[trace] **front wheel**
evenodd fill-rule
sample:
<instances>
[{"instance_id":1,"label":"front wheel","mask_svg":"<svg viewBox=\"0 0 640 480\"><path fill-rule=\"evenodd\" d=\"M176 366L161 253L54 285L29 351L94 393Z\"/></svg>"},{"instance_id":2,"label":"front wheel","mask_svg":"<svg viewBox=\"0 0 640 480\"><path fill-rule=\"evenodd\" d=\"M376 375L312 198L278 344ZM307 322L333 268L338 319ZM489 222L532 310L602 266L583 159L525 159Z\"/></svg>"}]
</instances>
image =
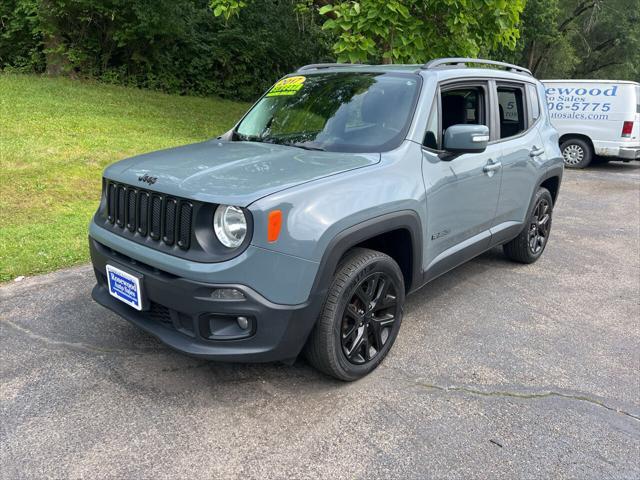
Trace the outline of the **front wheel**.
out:
<instances>
[{"instance_id":1,"label":"front wheel","mask_svg":"<svg viewBox=\"0 0 640 480\"><path fill-rule=\"evenodd\" d=\"M533 263L541 256L547 244L550 234L552 221L553 199L550 193L547 189L540 187L536 193L532 210L522 232L514 239L503 245L503 249L507 257L517 262L524 263Z\"/></svg>"},{"instance_id":2,"label":"front wheel","mask_svg":"<svg viewBox=\"0 0 640 480\"><path fill-rule=\"evenodd\" d=\"M343 381L352 381L361 378L376 368L388 353L396 338L400 327L405 294L402 272L396 262L388 255L368 249L356 248L347 254L341 262L333 279L322 311L305 348L305 355L311 364L321 371Z\"/></svg>"}]
</instances>

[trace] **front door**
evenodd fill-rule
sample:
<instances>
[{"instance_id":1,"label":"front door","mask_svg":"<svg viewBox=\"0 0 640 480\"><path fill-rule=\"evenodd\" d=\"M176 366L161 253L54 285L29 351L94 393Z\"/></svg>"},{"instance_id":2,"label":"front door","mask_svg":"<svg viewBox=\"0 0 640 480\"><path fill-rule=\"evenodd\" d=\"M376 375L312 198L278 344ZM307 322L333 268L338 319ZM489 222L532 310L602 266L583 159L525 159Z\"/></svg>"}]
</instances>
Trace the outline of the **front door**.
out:
<instances>
[{"instance_id":1,"label":"front door","mask_svg":"<svg viewBox=\"0 0 640 480\"><path fill-rule=\"evenodd\" d=\"M489 90L485 82L448 85L441 87L439 101L430 118L423 151L423 173L426 189L427 225L424 263L427 279L433 278L481 253L490 246L490 229L494 221L499 195L502 172L501 165L501 146L492 144L482 153L462 154L447 160L440 150L443 132L450 126L458 124L482 124L490 126Z\"/></svg>"}]
</instances>

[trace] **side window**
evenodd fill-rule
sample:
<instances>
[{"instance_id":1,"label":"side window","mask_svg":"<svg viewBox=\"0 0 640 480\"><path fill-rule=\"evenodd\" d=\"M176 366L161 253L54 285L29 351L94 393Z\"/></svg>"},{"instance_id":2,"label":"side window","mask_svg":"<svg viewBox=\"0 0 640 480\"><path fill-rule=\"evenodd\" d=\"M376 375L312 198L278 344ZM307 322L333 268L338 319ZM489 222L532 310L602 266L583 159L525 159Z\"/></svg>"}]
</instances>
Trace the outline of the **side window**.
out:
<instances>
[{"instance_id":1,"label":"side window","mask_svg":"<svg viewBox=\"0 0 640 480\"><path fill-rule=\"evenodd\" d=\"M503 86L497 86L499 106L500 139L502 139L514 136L519 134L527 129L525 114L523 89L519 87Z\"/></svg>"},{"instance_id":2,"label":"side window","mask_svg":"<svg viewBox=\"0 0 640 480\"><path fill-rule=\"evenodd\" d=\"M449 87L441 93L440 102L442 114L441 115L441 126L438 125L439 121L437 105L434 105L430 113L423 143L425 147L435 150L440 148L439 142L446 129L452 125L465 124L476 124L489 126L486 108L486 88L483 86L466 86Z\"/></svg>"},{"instance_id":3,"label":"side window","mask_svg":"<svg viewBox=\"0 0 640 480\"><path fill-rule=\"evenodd\" d=\"M437 101L434 101L429 117L426 131L423 143L425 147L434 150L438 150L438 114Z\"/></svg>"},{"instance_id":4,"label":"side window","mask_svg":"<svg viewBox=\"0 0 640 480\"><path fill-rule=\"evenodd\" d=\"M531 111L531 118L534 123L540 116L540 106L537 88L533 85L529 84L527 86L527 92L529 99Z\"/></svg>"},{"instance_id":5,"label":"side window","mask_svg":"<svg viewBox=\"0 0 640 480\"><path fill-rule=\"evenodd\" d=\"M471 124L488 125L485 109L485 89L482 87L470 86L451 89L444 91L441 98L442 110L442 133L450 126L458 124Z\"/></svg>"}]
</instances>

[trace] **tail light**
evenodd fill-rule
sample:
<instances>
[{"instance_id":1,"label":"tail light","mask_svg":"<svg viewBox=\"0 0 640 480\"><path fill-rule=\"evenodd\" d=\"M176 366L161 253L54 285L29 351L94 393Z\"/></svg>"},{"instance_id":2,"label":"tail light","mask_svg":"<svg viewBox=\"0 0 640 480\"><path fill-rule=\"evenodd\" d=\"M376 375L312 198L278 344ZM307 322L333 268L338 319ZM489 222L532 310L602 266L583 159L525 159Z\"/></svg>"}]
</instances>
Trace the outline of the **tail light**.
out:
<instances>
[{"instance_id":1,"label":"tail light","mask_svg":"<svg viewBox=\"0 0 640 480\"><path fill-rule=\"evenodd\" d=\"M632 121L624 121L621 136L624 137L631 137L634 122Z\"/></svg>"}]
</instances>

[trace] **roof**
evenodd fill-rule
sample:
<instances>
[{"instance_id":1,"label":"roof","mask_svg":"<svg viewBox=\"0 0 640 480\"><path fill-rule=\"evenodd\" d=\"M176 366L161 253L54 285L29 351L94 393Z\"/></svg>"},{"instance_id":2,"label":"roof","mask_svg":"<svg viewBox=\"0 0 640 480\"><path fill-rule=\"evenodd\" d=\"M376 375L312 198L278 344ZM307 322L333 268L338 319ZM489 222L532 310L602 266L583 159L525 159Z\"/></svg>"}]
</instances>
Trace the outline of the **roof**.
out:
<instances>
[{"instance_id":1,"label":"roof","mask_svg":"<svg viewBox=\"0 0 640 480\"><path fill-rule=\"evenodd\" d=\"M640 85L640 83L632 81L624 80L618 80L596 79L551 79L547 80L541 80L541 82L546 83L608 83L625 84Z\"/></svg>"}]
</instances>

